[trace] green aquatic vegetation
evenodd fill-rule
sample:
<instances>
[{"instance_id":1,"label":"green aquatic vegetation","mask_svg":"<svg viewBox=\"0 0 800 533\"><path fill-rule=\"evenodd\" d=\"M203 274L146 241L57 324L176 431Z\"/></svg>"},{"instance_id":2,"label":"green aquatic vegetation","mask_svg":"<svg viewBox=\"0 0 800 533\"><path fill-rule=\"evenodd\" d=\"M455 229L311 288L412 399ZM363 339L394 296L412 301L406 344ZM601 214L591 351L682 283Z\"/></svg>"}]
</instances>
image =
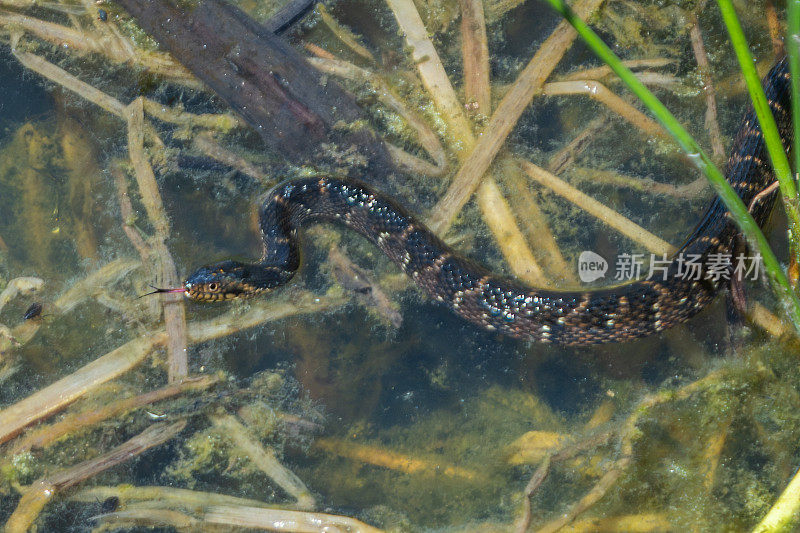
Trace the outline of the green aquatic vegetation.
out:
<instances>
[{"instance_id":1,"label":"green aquatic vegetation","mask_svg":"<svg viewBox=\"0 0 800 533\"><path fill-rule=\"evenodd\" d=\"M17 485L30 483L42 473L40 461L31 452L26 452L15 455L10 462L4 462L0 468L0 474L3 478L0 482L0 494L5 495L13 493L13 486Z\"/></svg>"},{"instance_id":2,"label":"green aquatic vegetation","mask_svg":"<svg viewBox=\"0 0 800 533\"><path fill-rule=\"evenodd\" d=\"M279 459L283 459L286 447L296 450L305 448L311 435L322 419L317 405L304 396L296 381L283 370L261 372L250 379L247 386L236 388L231 397L221 396L219 403L224 404L228 411L236 411L250 435ZM265 474L259 465L232 440L230 431L223 426L212 424L205 427L201 426L183 442L179 454L166 469L166 475L190 488L213 488L221 484L233 486L237 494L247 494L272 501L281 501L282 486L264 479ZM226 411L210 404L208 409L212 420Z\"/></svg>"}]
</instances>

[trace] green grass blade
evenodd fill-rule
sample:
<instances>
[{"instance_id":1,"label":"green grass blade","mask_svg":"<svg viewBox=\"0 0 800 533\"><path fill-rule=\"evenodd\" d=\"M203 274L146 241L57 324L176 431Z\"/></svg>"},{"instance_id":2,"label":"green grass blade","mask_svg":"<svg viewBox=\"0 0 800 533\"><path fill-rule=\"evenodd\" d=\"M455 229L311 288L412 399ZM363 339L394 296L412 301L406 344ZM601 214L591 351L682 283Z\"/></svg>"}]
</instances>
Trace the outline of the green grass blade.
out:
<instances>
[{"instance_id":1,"label":"green grass blade","mask_svg":"<svg viewBox=\"0 0 800 533\"><path fill-rule=\"evenodd\" d=\"M709 180L713 188L723 201L754 252L759 253L763 259L765 269L768 274L772 288L785 307L795 329L800 333L800 303L780 265L763 234L742 201L710 159L693 138L669 111L635 76L588 25L575 15L563 0L547 0L547 2L569 22L595 54L610 67L668 131L697 167Z\"/></svg>"},{"instance_id":2,"label":"green grass blade","mask_svg":"<svg viewBox=\"0 0 800 533\"><path fill-rule=\"evenodd\" d=\"M800 169L800 125L800 91L800 0L787 0L787 31L786 48L788 56L790 70L792 77L792 106L794 137L794 166L796 174ZM798 239L797 234L793 238Z\"/></svg>"},{"instance_id":3,"label":"green grass blade","mask_svg":"<svg viewBox=\"0 0 800 533\"><path fill-rule=\"evenodd\" d=\"M717 0L721 13L744 77L761 129L770 158L783 195L786 212L789 218L790 228L793 235L800 226L800 210L798 206L797 188L791 170L788 158L782 144L779 132L765 95L748 45L731 0Z\"/></svg>"}]
</instances>

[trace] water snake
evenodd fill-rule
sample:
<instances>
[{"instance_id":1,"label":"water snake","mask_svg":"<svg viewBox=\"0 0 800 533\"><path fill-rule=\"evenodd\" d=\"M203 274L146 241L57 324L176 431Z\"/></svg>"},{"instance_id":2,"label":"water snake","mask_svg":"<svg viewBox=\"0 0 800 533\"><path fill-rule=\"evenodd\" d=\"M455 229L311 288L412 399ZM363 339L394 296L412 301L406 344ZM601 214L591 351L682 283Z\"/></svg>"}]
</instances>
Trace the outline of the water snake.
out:
<instances>
[{"instance_id":1,"label":"water snake","mask_svg":"<svg viewBox=\"0 0 800 533\"><path fill-rule=\"evenodd\" d=\"M709 303L725 280L719 276L708 276L715 254L730 254L739 233L721 201L716 197L677 254L695 257L702 270L698 279L681 275L679 261L673 259L666 267L666 279L642 279L597 290L565 291L530 288L490 272L453 251L399 204L362 183L328 176L291 180L272 188L260 208L260 227L264 243L264 256L254 264L226 261L197 269L180 288L162 291L184 292L188 298L210 301L246 297L270 291L290 281L300 265L297 230L305 224L322 221L340 223L360 233L379 248L423 289L427 294L467 320L485 328L529 340L570 345L616 342L650 335L687 320ZM745 114L736 135L725 169L726 178L747 205L774 180L758 122L751 107ZM791 142L788 67L784 59L774 65L764 80L765 91L786 148ZM754 204L751 214L763 226L774 202L775 195Z\"/></svg>"}]
</instances>

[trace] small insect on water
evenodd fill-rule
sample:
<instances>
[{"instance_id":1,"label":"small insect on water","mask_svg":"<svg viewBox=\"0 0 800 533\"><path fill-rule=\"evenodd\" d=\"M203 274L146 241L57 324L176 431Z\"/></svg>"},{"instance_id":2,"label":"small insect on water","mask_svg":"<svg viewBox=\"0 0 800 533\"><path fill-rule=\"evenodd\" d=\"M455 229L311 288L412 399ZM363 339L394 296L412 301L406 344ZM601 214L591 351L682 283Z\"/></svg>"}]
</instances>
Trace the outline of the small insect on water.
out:
<instances>
[{"instance_id":1,"label":"small insect on water","mask_svg":"<svg viewBox=\"0 0 800 533\"><path fill-rule=\"evenodd\" d=\"M120 499L115 496L111 496L103 501L101 505L101 512L105 514L115 512L118 508L120 503Z\"/></svg>"},{"instance_id":2,"label":"small insect on water","mask_svg":"<svg viewBox=\"0 0 800 533\"><path fill-rule=\"evenodd\" d=\"M34 319L41 318L41 314L43 309L42 303L34 302L28 308L25 312L23 316L24 320L29 320Z\"/></svg>"}]
</instances>

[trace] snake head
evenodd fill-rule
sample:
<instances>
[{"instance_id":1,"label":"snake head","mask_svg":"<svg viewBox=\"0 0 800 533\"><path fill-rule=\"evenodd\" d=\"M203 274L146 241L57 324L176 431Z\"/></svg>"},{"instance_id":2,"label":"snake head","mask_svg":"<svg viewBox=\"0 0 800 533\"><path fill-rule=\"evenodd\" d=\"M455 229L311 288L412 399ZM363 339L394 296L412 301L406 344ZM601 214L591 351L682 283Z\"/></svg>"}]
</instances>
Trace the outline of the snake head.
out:
<instances>
[{"instance_id":1,"label":"snake head","mask_svg":"<svg viewBox=\"0 0 800 533\"><path fill-rule=\"evenodd\" d=\"M260 265L248 265L233 261L225 261L202 267L197 270L187 278L183 285L183 291L188 298L201 301L219 301L240 298L247 298L273 289L287 281L291 276L287 277L286 272L278 268Z\"/></svg>"}]
</instances>

